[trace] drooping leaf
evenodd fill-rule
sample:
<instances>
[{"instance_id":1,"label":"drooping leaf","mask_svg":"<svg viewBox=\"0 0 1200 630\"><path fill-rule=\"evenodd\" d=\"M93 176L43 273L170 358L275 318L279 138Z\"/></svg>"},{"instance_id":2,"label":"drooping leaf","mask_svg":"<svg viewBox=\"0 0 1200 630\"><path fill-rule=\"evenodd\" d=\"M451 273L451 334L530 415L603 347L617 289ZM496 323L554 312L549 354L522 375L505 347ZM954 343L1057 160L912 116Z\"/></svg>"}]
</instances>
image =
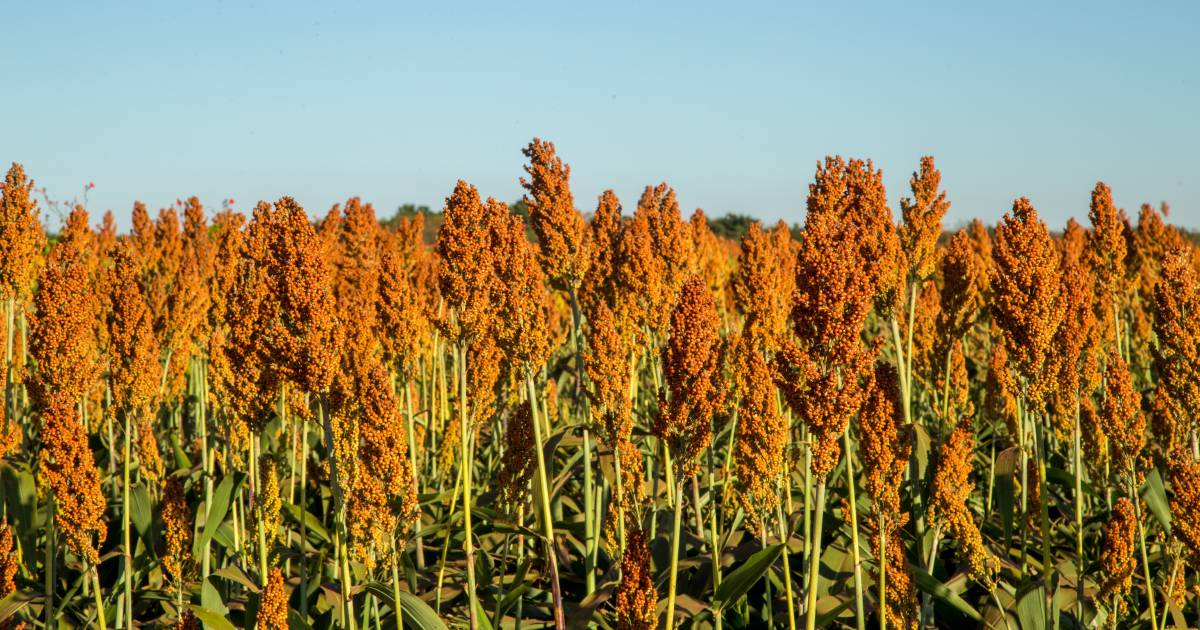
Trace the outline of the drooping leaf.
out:
<instances>
[{"instance_id":1,"label":"drooping leaf","mask_svg":"<svg viewBox=\"0 0 1200 630\"><path fill-rule=\"evenodd\" d=\"M406 629L411 627L417 630L448 630L448 627L428 604L415 595L406 591L400 591L400 608L403 614L404 625ZM395 610L393 592L390 585L379 582L367 583L363 588L389 607ZM491 627L486 614L479 615L480 621L486 623L488 628Z\"/></svg>"},{"instance_id":2,"label":"drooping leaf","mask_svg":"<svg viewBox=\"0 0 1200 630\"><path fill-rule=\"evenodd\" d=\"M1028 590L1018 593L1017 608L1017 614L1023 630L1045 630L1046 626L1045 611L1045 592L1040 584Z\"/></svg>"},{"instance_id":3,"label":"drooping leaf","mask_svg":"<svg viewBox=\"0 0 1200 630\"><path fill-rule=\"evenodd\" d=\"M131 521L140 537L148 540L148 534L152 521L152 507L148 489L145 484L139 484L132 487L130 494Z\"/></svg>"},{"instance_id":4,"label":"drooping leaf","mask_svg":"<svg viewBox=\"0 0 1200 630\"><path fill-rule=\"evenodd\" d=\"M1015 500L1014 477L1018 464L1018 452L1017 447L1010 447L997 455L995 471L995 487L996 509L1000 516L1003 527L1003 545L1006 547L1010 546L1013 529L1013 516Z\"/></svg>"},{"instance_id":5,"label":"drooping leaf","mask_svg":"<svg viewBox=\"0 0 1200 630\"><path fill-rule=\"evenodd\" d=\"M713 603L718 609L723 608L735 602L751 588L770 568L784 550L784 544L777 544L765 548L752 555L746 562L723 578L713 597Z\"/></svg>"},{"instance_id":6,"label":"drooping leaf","mask_svg":"<svg viewBox=\"0 0 1200 630\"><path fill-rule=\"evenodd\" d=\"M975 621L982 621L982 615L973 607L945 585L927 572L924 568L910 563L909 567L914 576L918 590L932 595Z\"/></svg>"},{"instance_id":7,"label":"drooping leaf","mask_svg":"<svg viewBox=\"0 0 1200 630\"><path fill-rule=\"evenodd\" d=\"M201 606L189 605L189 608L206 627L215 630L236 630L236 627L226 618L225 614L219 614Z\"/></svg>"},{"instance_id":8,"label":"drooping leaf","mask_svg":"<svg viewBox=\"0 0 1200 630\"><path fill-rule=\"evenodd\" d=\"M1157 468L1148 473L1139 495L1145 500L1150 511L1166 532L1170 535L1171 527L1171 513L1162 478Z\"/></svg>"},{"instance_id":9,"label":"drooping leaf","mask_svg":"<svg viewBox=\"0 0 1200 630\"><path fill-rule=\"evenodd\" d=\"M218 528L225 519L228 512L234 495L245 479L245 473L235 472L230 475L224 477L214 493L211 509L210 509L201 534L194 543L193 552L194 557L200 557L203 546L211 541Z\"/></svg>"}]
</instances>

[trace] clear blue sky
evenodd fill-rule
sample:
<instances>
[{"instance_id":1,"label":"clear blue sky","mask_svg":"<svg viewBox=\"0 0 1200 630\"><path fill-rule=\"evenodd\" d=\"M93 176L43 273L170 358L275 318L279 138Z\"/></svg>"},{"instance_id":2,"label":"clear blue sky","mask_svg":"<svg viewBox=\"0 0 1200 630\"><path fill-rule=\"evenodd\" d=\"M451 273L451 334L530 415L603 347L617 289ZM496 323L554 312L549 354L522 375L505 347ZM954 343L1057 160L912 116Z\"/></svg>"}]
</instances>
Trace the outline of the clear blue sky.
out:
<instances>
[{"instance_id":1,"label":"clear blue sky","mask_svg":"<svg viewBox=\"0 0 1200 630\"><path fill-rule=\"evenodd\" d=\"M923 154L935 154L953 205L947 224L1000 217L1016 196L1028 195L1053 227L1071 216L1085 217L1090 189L1101 178L1113 187L1118 204L1135 213L1140 202L1168 200L1174 222L1200 228L1200 45L1196 41L1200 2L991 3L983 8L917 2L736 5L726 2L647 7L644 3L380 4L229 2L20 3L3 11L0 48L7 78L0 92L0 162L21 161L53 197L69 198L92 180L91 211L113 210L124 228L135 198L157 208L194 193L213 208L230 196L246 211L258 200L292 194L314 215L351 195L363 196L385 214L404 201L440 207L458 177L505 201L520 197L521 149L534 135L553 140L571 165L577 206L590 212L600 191L614 187L629 212L644 185L666 180L676 188L685 211L745 212L770 220L803 221L804 198L816 162L828 153L872 158L884 170L891 200L907 193L907 179Z\"/></svg>"}]
</instances>

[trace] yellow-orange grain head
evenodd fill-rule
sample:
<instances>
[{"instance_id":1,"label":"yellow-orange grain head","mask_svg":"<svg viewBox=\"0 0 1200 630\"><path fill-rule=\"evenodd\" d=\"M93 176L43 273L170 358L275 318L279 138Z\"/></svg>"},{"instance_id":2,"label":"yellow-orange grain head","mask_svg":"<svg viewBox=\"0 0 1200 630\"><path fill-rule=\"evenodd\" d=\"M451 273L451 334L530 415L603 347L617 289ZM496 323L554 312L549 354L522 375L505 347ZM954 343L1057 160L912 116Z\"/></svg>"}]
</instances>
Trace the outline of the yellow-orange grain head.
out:
<instances>
[{"instance_id":1,"label":"yellow-orange grain head","mask_svg":"<svg viewBox=\"0 0 1200 630\"><path fill-rule=\"evenodd\" d=\"M556 154L554 143L535 138L522 151L530 163L524 167L529 179L521 178L520 182L526 191L524 201L528 206L531 223L541 249L541 263L546 275L556 287L571 291L577 290L587 271L590 260L586 239L587 225L582 215L575 209L570 186L570 167Z\"/></svg>"},{"instance_id":2,"label":"yellow-orange grain head","mask_svg":"<svg viewBox=\"0 0 1200 630\"><path fill-rule=\"evenodd\" d=\"M715 383L719 373L719 322L714 299L703 279L693 275L683 285L678 302L670 316L670 337L662 353L663 375L667 386L661 397L659 413L655 420L655 433L669 444L679 480L696 473L698 457L711 441L711 421L723 402L723 390Z\"/></svg>"},{"instance_id":3,"label":"yellow-orange grain head","mask_svg":"<svg viewBox=\"0 0 1200 630\"><path fill-rule=\"evenodd\" d=\"M1005 334L1010 361L1021 381L1019 385L1026 397L1039 410L1053 384L1044 371L1044 364L1063 316L1065 304L1061 297L1059 255L1047 228L1028 199L1020 198L1014 202L1012 210L997 227L993 251L994 264L991 275L993 318Z\"/></svg>"}]
</instances>

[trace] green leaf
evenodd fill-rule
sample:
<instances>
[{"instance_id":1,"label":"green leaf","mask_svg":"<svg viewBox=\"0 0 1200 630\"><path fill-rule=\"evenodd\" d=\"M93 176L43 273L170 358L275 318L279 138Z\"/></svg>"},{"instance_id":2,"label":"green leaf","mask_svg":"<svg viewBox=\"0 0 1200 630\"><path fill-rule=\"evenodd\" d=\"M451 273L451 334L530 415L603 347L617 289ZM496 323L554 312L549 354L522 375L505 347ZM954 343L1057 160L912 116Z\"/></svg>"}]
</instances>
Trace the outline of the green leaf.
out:
<instances>
[{"instance_id":1,"label":"green leaf","mask_svg":"<svg viewBox=\"0 0 1200 630\"><path fill-rule=\"evenodd\" d=\"M926 477L932 450L932 441L928 431L923 424L918 422L913 424L915 441L913 452L916 457L917 465L917 474L919 479L925 479Z\"/></svg>"},{"instance_id":2,"label":"green leaf","mask_svg":"<svg viewBox=\"0 0 1200 630\"><path fill-rule=\"evenodd\" d=\"M32 602L40 598L41 596L21 591L15 591L0 600L0 623L4 622L18 614Z\"/></svg>"},{"instance_id":3,"label":"green leaf","mask_svg":"<svg viewBox=\"0 0 1200 630\"><path fill-rule=\"evenodd\" d=\"M189 605L189 608L204 625L207 628L214 630L236 630L236 628L224 615L216 613L201 606Z\"/></svg>"},{"instance_id":4,"label":"green leaf","mask_svg":"<svg viewBox=\"0 0 1200 630\"><path fill-rule=\"evenodd\" d=\"M189 470L193 467L190 459L184 450L181 446L179 437L177 433L172 433L170 437L170 442L175 460L177 469Z\"/></svg>"},{"instance_id":5,"label":"green leaf","mask_svg":"<svg viewBox=\"0 0 1200 630\"><path fill-rule=\"evenodd\" d=\"M1171 532L1171 512L1161 475L1156 467L1147 476L1140 493L1141 497L1145 500L1150 511L1156 518L1167 534Z\"/></svg>"},{"instance_id":6,"label":"green leaf","mask_svg":"<svg viewBox=\"0 0 1200 630\"><path fill-rule=\"evenodd\" d=\"M134 485L130 494L131 520L136 530L141 538L148 540L148 534L152 521L152 507L148 489L145 483Z\"/></svg>"},{"instance_id":7,"label":"green leaf","mask_svg":"<svg viewBox=\"0 0 1200 630\"><path fill-rule=\"evenodd\" d=\"M917 588L923 592L928 593L941 600L955 609L976 621L982 621L982 615L958 595L952 591L944 584L931 575L922 567L910 563L909 567L915 578Z\"/></svg>"},{"instance_id":8,"label":"green leaf","mask_svg":"<svg viewBox=\"0 0 1200 630\"><path fill-rule=\"evenodd\" d=\"M714 607L720 609L735 602L751 588L770 568L784 550L784 544L777 544L765 548L752 555L739 567L724 577L713 598Z\"/></svg>"},{"instance_id":9,"label":"green leaf","mask_svg":"<svg viewBox=\"0 0 1200 630\"><path fill-rule=\"evenodd\" d=\"M476 619L479 629L480 630L494 630L486 611L483 607L482 603L477 599L475 603ZM401 597L403 603L403 594Z\"/></svg>"},{"instance_id":10,"label":"green leaf","mask_svg":"<svg viewBox=\"0 0 1200 630\"><path fill-rule=\"evenodd\" d=\"M310 536L316 536L321 543L330 543L332 539L328 531L316 516L308 512L304 512L303 515L306 521L307 533ZM284 511L297 526L299 525L301 516L301 510L300 506L285 501L282 504Z\"/></svg>"},{"instance_id":11,"label":"green leaf","mask_svg":"<svg viewBox=\"0 0 1200 630\"><path fill-rule=\"evenodd\" d=\"M14 531L20 538L26 566L35 566L39 549L35 543L35 536L40 526L35 522L37 504L35 483L33 475L25 467L17 468L6 463L0 470L3 482L4 501L8 509L7 513Z\"/></svg>"},{"instance_id":12,"label":"green leaf","mask_svg":"<svg viewBox=\"0 0 1200 630\"><path fill-rule=\"evenodd\" d=\"M996 508L1001 518L1003 526L1003 543L1005 547L1010 546L1013 527L1013 516L1015 501L1014 477L1018 463L1018 452L1017 447L1010 447L997 455L995 470L995 486Z\"/></svg>"},{"instance_id":13,"label":"green leaf","mask_svg":"<svg viewBox=\"0 0 1200 630\"><path fill-rule=\"evenodd\" d=\"M1017 614L1023 630L1045 630L1046 626L1045 611L1045 598L1043 588L1040 585L1018 594Z\"/></svg>"},{"instance_id":14,"label":"green leaf","mask_svg":"<svg viewBox=\"0 0 1200 630\"><path fill-rule=\"evenodd\" d=\"M228 565L212 572L212 576L220 577L239 584L249 591L255 593L259 592L260 588L258 584L252 579L239 567L235 565Z\"/></svg>"},{"instance_id":15,"label":"green leaf","mask_svg":"<svg viewBox=\"0 0 1200 630\"><path fill-rule=\"evenodd\" d=\"M214 581L216 576L211 576L203 582L201 588L201 605L205 608L218 614L225 615L229 612Z\"/></svg>"},{"instance_id":16,"label":"green leaf","mask_svg":"<svg viewBox=\"0 0 1200 630\"><path fill-rule=\"evenodd\" d=\"M288 609L288 624L290 629L310 629L311 625L307 623L307 621L301 618L299 611L292 609Z\"/></svg>"},{"instance_id":17,"label":"green leaf","mask_svg":"<svg viewBox=\"0 0 1200 630\"><path fill-rule=\"evenodd\" d=\"M193 557L200 557L204 546L209 543L228 513L233 496L245 479L245 473L235 472L224 477L213 496L213 502L200 537L196 539L193 549Z\"/></svg>"},{"instance_id":18,"label":"green leaf","mask_svg":"<svg viewBox=\"0 0 1200 630\"><path fill-rule=\"evenodd\" d=\"M834 620L850 607L854 603L854 599L844 599L837 605L823 614L819 614L816 621L816 627L822 628L831 627ZM818 605L818 610L820 609L820 605Z\"/></svg>"},{"instance_id":19,"label":"green leaf","mask_svg":"<svg viewBox=\"0 0 1200 630\"><path fill-rule=\"evenodd\" d=\"M406 591L400 591L400 608L403 613L404 624L406 629L410 627L420 630L448 630L448 627L428 604L413 594ZM393 594L390 585L379 582L372 582L365 585L364 589L372 594L389 607L395 609ZM476 617L483 622L488 623L486 614L481 614Z\"/></svg>"}]
</instances>

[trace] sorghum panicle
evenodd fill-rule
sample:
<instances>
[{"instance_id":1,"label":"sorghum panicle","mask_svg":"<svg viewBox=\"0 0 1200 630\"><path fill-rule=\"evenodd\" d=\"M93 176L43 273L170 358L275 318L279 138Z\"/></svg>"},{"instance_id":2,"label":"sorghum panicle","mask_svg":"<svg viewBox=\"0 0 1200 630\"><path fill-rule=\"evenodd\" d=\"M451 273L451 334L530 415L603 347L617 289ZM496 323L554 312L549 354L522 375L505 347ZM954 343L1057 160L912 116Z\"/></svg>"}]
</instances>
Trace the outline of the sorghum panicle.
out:
<instances>
[{"instance_id":1,"label":"sorghum panicle","mask_svg":"<svg viewBox=\"0 0 1200 630\"><path fill-rule=\"evenodd\" d=\"M628 528L626 545L621 564L621 579L615 593L616 607L616 630L656 630L658 621L657 607L658 598L650 563L650 553L645 534L638 526Z\"/></svg>"},{"instance_id":2,"label":"sorghum panicle","mask_svg":"<svg viewBox=\"0 0 1200 630\"><path fill-rule=\"evenodd\" d=\"M733 279L733 293L738 309L744 316L743 335L755 346L772 353L778 348L781 338L785 335L792 294L795 286L795 247L786 225L782 221L769 231L764 231L758 222L753 222L742 239L737 271Z\"/></svg>"},{"instance_id":3,"label":"sorghum panicle","mask_svg":"<svg viewBox=\"0 0 1200 630\"><path fill-rule=\"evenodd\" d=\"M1135 537L1137 526L1133 505L1126 497L1120 497L1113 506L1113 513L1104 529L1100 563L1105 578L1099 594L1100 601L1108 603L1109 598L1115 598L1117 609L1114 613L1119 616L1124 615L1127 609L1126 599L1132 587L1132 576L1136 567L1135 552Z\"/></svg>"},{"instance_id":4,"label":"sorghum panicle","mask_svg":"<svg viewBox=\"0 0 1200 630\"><path fill-rule=\"evenodd\" d=\"M680 480L695 473L699 456L712 440L711 421L723 402L723 390L717 387L719 338L719 322L713 297L705 282L697 276L692 276L683 284L678 302L671 314L670 338L662 353L663 373L667 386L661 397L659 412L655 420L655 434L668 443Z\"/></svg>"},{"instance_id":5,"label":"sorghum panicle","mask_svg":"<svg viewBox=\"0 0 1200 630\"><path fill-rule=\"evenodd\" d=\"M530 161L524 168L530 179L519 178L527 193L523 198L529 209L530 219L541 249L541 265L551 282L563 290L578 287L587 271L590 260L586 237L587 226L582 215L575 209L569 181L571 168L555 153L554 143L534 138L522 152Z\"/></svg>"},{"instance_id":6,"label":"sorghum panicle","mask_svg":"<svg viewBox=\"0 0 1200 630\"><path fill-rule=\"evenodd\" d=\"M166 553L163 558L163 566L177 584L187 579L191 558L191 546L193 523L193 517L187 502L182 481L177 477L170 477L164 481L161 508L166 544Z\"/></svg>"},{"instance_id":7,"label":"sorghum panicle","mask_svg":"<svg viewBox=\"0 0 1200 630\"><path fill-rule=\"evenodd\" d=\"M31 196L35 183L27 179L23 166L14 162L6 174L4 183L0 191L0 250L5 254L0 259L0 298L22 302L32 291L42 260L42 253L46 240L45 232L40 221L37 203Z\"/></svg>"},{"instance_id":8,"label":"sorghum panicle","mask_svg":"<svg viewBox=\"0 0 1200 630\"><path fill-rule=\"evenodd\" d=\"M969 507L969 499L975 485L970 478L972 471L972 460L975 444L973 431L969 418L964 418L939 450L938 464L934 479L929 515L932 521L945 528L950 537L957 541L959 556L966 566L972 579L986 586L990 586L999 567L999 562L984 544Z\"/></svg>"},{"instance_id":9,"label":"sorghum panicle","mask_svg":"<svg viewBox=\"0 0 1200 630\"><path fill-rule=\"evenodd\" d=\"M997 228L993 255L995 263L991 271L992 313L996 322L1005 333L1010 361L1027 388L1026 397L1038 409L1053 384L1044 371L1044 363L1063 315L1065 305L1060 295L1059 255L1047 228L1028 199L1018 198Z\"/></svg>"},{"instance_id":10,"label":"sorghum panicle","mask_svg":"<svg viewBox=\"0 0 1200 630\"><path fill-rule=\"evenodd\" d=\"M103 542L106 532L105 511L108 503L101 489L100 474L89 446L87 434L79 419L75 400L54 396L41 411L40 451L38 468L40 476L55 499L55 522L71 551L95 564L99 561L98 545Z\"/></svg>"},{"instance_id":11,"label":"sorghum panicle","mask_svg":"<svg viewBox=\"0 0 1200 630\"><path fill-rule=\"evenodd\" d=\"M909 183L914 197L900 200L903 221L898 233L908 262L908 276L920 280L926 279L933 273L937 257L936 250L937 241L942 231L942 219L950 204L944 191L940 191L941 173L935 168L933 156L921 157L920 171L913 173Z\"/></svg>"},{"instance_id":12,"label":"sorghum panicle","mask_svg":"<svg viewBox=\"0 0 1200 630\"><path fill-rule=\"evenodd\" d=\"M740 379L745 385L740 404L740 412L734 452L737 503L743 508L753 523L764 524L779 504L779 490L785 467L784 455L788 440L788 426L778 407L777 395L768 364L761 351L748 343L744 342L735 350L739 355L737 362L739 370L743 372Z\"/></svg>"},{"instance_id":13,"label":"sorghum panicle","mask_svg":"<svg viewBox=\"0 0 1200 630\"><path fill-rule=\"evenodd\" d=\"M289 629L288 616L288 595L281 570L277 567L273 567L269 570L267 585L263 588L254 627L260 630L285 630Z\"/></svg>"}]
</instances>

